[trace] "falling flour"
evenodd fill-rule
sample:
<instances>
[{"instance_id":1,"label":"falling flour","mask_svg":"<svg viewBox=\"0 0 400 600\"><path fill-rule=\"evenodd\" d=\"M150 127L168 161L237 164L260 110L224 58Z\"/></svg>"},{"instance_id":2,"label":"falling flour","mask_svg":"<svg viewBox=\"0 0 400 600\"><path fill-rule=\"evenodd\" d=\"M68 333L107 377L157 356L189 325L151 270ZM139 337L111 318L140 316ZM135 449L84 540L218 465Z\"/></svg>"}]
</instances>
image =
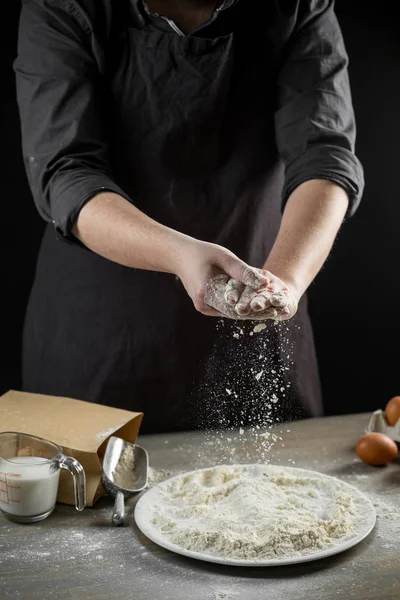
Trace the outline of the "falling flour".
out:
<instances>
[{"instance_id":1,"label":"falling flour","mask_svg":"<svg viewBox=\"0 0 400 600\"><path fill-rule=\"evenodd\" d=\"M154 508L152 522L171 542L188 550L228 558L261 560L300 556L329 547L352 536L364 519L365 505L343 482L327 478L317 473L311 475L292 468L260 465L237 466L220 466L179 477L161 488L161 498Z\"/></svg>"},{"instance_id":2,"label":"falling flour","mask_svg":"<svg viewBox=\"0 0 400 600\"><path fill-rule=\"evenodd\" d=\"M204 443L208 446L213 444L218 452L218 463L252 462L256 453L258 462L268 463L274 460L274 452L278 451L283 432L279 431L275 437L263 435L268 431L283 423L295 420L303 415L301 406L296 402L296 392L292 387L292 377L291 370L294 364L294 343L292 331L299 329L296 323L290 324L286 322L277 323L232 321L220 319L217 324L218 333L214 347L206 363L198 392L201 427L206 431ZM239 440L237 434L241 429L245 429Z\"/></svg>"}]
</instances>

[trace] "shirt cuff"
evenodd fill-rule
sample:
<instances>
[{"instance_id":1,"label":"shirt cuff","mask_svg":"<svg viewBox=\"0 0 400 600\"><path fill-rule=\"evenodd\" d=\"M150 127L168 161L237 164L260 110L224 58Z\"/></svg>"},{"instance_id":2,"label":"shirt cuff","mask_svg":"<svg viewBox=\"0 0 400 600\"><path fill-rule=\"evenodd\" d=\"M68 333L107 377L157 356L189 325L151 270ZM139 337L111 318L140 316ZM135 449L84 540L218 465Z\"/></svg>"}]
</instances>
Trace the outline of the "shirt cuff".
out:
<instances>
[{"instance_id":1,"label":"shirt cuff","mask_svg":"<svg viewBox=\"0 0 400 600\"><path fill-rule=\"evenodd\" d=\"M352 216L358 208L364 188L364 177L362 165L355 155L349 150L335 146L324 146L311 146L301 155L287 166L285 170L285 182L283 192L283 202L285 204L292 192L302 183L308 180L315 179L323 179L331 181L342 187L347 193L349 197L349 207L346 214L346 218Z\"/></svg>"},{"instance_id":2,"label":"shirt cuff","mask_svg":"<svg viewBox=\"0 0 400 600\"><path fill-rule=\"evenodd\" d=\"M61 175L52 183L50 192L51 202L52 221L56 231L59 236L64 239L71 242L79 242L72 233L73 227L83 206L92 198L99 193L106 192L116 193L132 203L128 195L109 177L105 174L79 170L79 172L74 171L73 178L70 173Z\"/></svg>"}]
</instances>

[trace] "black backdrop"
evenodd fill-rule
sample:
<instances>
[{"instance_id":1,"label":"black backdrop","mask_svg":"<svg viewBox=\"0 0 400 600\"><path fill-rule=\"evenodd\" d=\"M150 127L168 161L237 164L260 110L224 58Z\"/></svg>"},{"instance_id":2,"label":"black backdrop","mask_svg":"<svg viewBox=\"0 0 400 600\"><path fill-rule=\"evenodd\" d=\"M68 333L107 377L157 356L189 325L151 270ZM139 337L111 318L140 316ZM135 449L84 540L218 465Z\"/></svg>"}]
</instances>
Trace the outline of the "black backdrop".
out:
<instances>
[{"instance_id":1,"label":"black backdrop","mask_svg":"<svg viewBox=\"0 0 400 600\"><path fill-rule=\"evenodd\" d=\"M400 338L399 304L400 294L400 276L398 264L400 253L400 200L398 185L400 171L398 145L400 138L400 35L388 2L371 3L374 10L364 4L363 12L358 14L353 2L338 0L336 6L350 58L350 74L358 127L357 153L363 163L366 177L366 189L361 207L356 215L343 226L331 257L310 290L310 307L313 320L324 392L325 409L328 415L369 410L382 406L392 395L400 394L400 376L398 342ZM36 257L43 229L43 225L33 206L22 165L12 63L15 56L19 1L8 2L1 40L1 122L1 280L1 332L0 393L11 388L20 389L20 342L25 307L33 277Z\"/></svg>"}]
</instances>

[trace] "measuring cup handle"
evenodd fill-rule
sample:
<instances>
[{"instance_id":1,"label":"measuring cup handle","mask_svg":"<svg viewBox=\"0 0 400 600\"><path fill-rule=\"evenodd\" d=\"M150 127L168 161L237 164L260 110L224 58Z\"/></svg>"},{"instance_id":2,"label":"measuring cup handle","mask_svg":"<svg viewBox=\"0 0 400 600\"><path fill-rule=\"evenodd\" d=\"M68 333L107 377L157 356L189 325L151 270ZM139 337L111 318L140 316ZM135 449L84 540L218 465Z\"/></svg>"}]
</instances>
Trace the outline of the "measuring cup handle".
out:
<instances>
[{"instance_id":1,"label":"measuring cup handle","mask_svg":"<svg viewBox=\"0 0 400 600\"><path fill-rule=\"evenodd\" d=\"M122 492L118 491L116 495L115 501L112 518L113 525L121 525L124 523L125 515L125 509L124 496Z\"/></svg>"},{"instance_id":2,"label":"measuring cup handle","mask_svg":"<svg viewBox=\"0 0 400 600\"><path fill-rule=\"evenodd\" d=\"M68 471L73 475L74 481L75 502L75 506L78 511L82 511L86 505L86 478L84 470L81 464L75 459L71 457L63 455L60 460L59 467Z\"/></svg>"}]
</instances>

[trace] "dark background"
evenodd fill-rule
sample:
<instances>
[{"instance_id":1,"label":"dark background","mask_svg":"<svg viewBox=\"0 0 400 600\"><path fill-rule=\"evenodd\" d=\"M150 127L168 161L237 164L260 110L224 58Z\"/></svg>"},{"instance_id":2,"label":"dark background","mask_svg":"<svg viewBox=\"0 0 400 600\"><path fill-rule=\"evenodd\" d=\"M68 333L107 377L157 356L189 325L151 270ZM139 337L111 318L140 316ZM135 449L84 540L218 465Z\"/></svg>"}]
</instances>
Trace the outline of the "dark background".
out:
<instances>
[{"instance_id":1,"label":"dark background","mask_svg":"<svg viewBox=\"0 0 400 600\"><path fill-rule=\"evenodd\" d=\"M332 255L310 290L310 305L316 339L324 393L325 410L329 414L368 411L383 406L391 396L400 394L400 376L398 343L400 339L399 303L400 299L400 276L398 262L400 251L400 197L398 187L400 172L398 145L400 138L400 34L388 2L372 3L372 8L364 5L362 14L347 0L338 0L336 7L350 59L350 75L358 128L357 153L365 168L366 188L362 204L357 214L343 226ZM36 257L44 225L35 211L26 180L21 157L18 117L15 96L12 62L15 57L19 1L7 2L6 31L2 31L1 48L1 188L2 257L1 262L1 340L0 393L12 388L20 389L20 342L25 308L34 273Z\"/></svg>"}]
</instances>

